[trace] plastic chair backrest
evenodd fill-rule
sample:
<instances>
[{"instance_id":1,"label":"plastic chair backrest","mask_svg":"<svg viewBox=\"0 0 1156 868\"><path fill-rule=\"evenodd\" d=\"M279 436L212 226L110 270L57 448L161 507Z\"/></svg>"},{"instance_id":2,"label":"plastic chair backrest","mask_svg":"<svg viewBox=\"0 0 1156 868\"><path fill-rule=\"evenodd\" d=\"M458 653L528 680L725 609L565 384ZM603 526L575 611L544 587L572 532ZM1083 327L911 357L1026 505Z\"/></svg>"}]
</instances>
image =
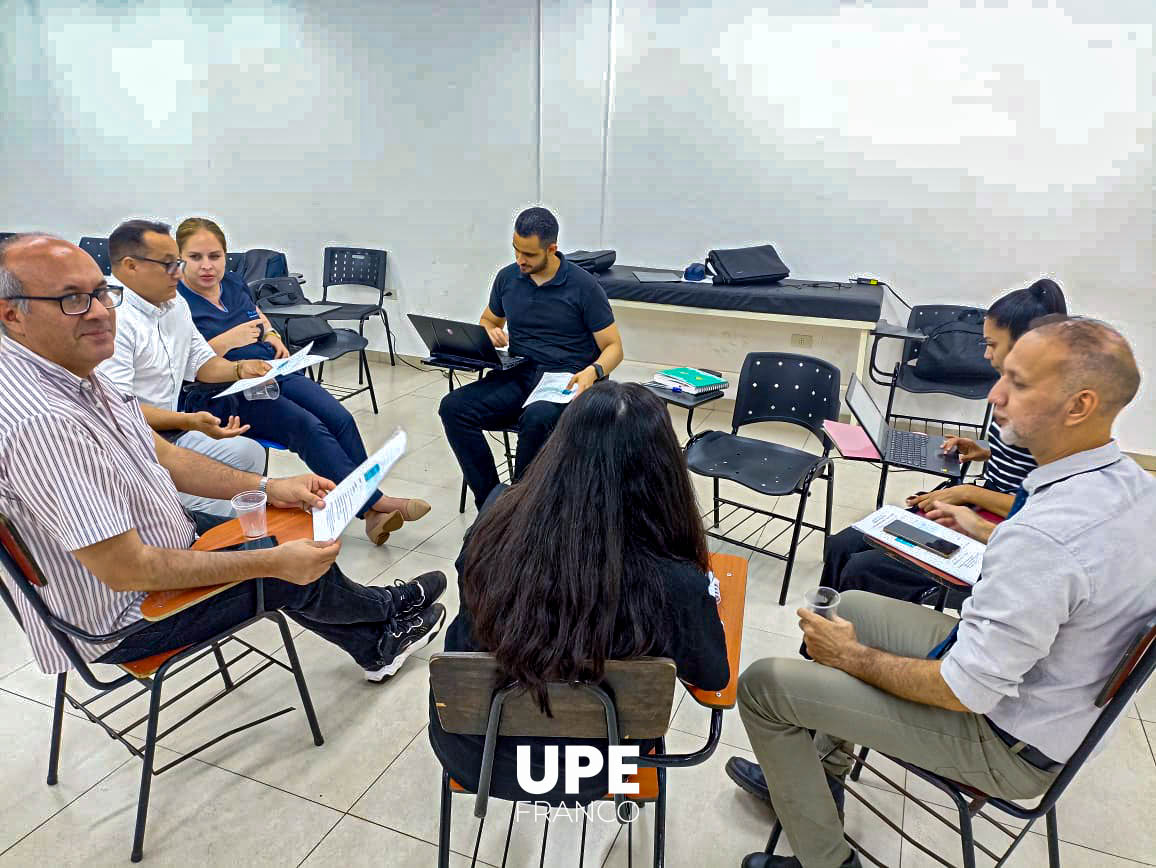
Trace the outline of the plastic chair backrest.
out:
<instances>
[{"instance_id":1,"label":"plastic chair backrest","mask_svg":"<svg viewBox=\"0 0 1156 868\"><path fill-rule=\"evenodd\" d=\"M429 664L431 688L442 728L451 733L481 735L486 733L496 689L503 684L501 669L494 657L486 653L441 653L432 656ZM676 680L674 662L666 658L639 658L627 661L607 660L604 682L600 686L612 698L622 739L654 739L664 736L668 728ZM498 734L523 737L606 738L608 734L605 705L592 691L561 683L550 683L547 688L553 717L542 714L532 694L520 690L509 696L503 704Z\"/></svg>"},{"instance_id":2,"label":"plastic chair backrest","mask_svg":"<svg viewBox=\"0 0 1156 868\"><path fill-rule=\"evenodd\" d=\"M347 285L358 285L374 288L379 291L379 299L384 296L386 274L387 254L385 250L339 247L326 247L324 251L323 288L323 298L330 286Z\"/></svg>"},{"instance_id":3,"label":"plastic chair backrest","mask_svg":"<svg viewBox=\"0 0 1156 868\"><path fill-rule=\"evenodd\" d=\"M837 421L840 408L840 373L838 368L829 362L808 356L788 353L769 353L755 352L747 355L740 375L732 421L732 434L747 424L769 421L780 421L800 425L823 439L822 426L824 420Z\"/></svg>"},{"instance_id":4,"label":"plastic chair backrest","mask_svg":"<svg viewBox=\"0 0 1156 868\"><path fill-rule=\"evenodd\" d=\"M936 327L944 323L954 321L965 311L978 311L982 315L986 312L981 309L969 306L953 305L916 305L910 312L907 326L908 330L919 331L926 335ZM921 341L905 340L900 363L905 365L918 356Z\"/></svg>"},{"instance_id":5,"label":"plastic chair backrest","mask_svg":"<svg viewBox=\"0 0 1156 868\"><path fill-rule=\"evenodd\" d=\"M111 275L111 264L107 237L82 237L77 245L90 255L98 265L104 275Z\"/></svg>"},{"instance_id":6,"label":"plastic chair backrest","mask_svg":"<svg viewBox=\"0 0 1156 868\"><path fill-rule=\"evenodd\" d=\"M226 253L226 270L229 272L240 272L244 261L244 252L236 251Z\"/></svg>"}]
</instances>

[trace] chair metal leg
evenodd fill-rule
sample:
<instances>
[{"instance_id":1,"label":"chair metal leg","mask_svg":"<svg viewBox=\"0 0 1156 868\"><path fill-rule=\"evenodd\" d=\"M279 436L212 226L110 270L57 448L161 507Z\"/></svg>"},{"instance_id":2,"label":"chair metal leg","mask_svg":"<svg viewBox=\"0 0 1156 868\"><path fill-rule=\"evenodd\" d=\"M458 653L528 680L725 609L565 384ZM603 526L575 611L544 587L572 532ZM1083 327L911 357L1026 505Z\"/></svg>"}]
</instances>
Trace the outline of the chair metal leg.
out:
<instances>
[{"instance_id":1,"label":"chair metal leg","mask_svg":"<svg viewBox=\"0 0 1156 868\"><path fill-rule=\"evenodd\" d=\"M664 868L665 853L666 791L666 769L660 767L656 770L658 779L658 799L655 806L654 855L654 868Z\"/></svg>"},{"instance_id":2,"label":"chair metal leg","mask_svg":"<svg viewBox=\"0 0 1156 868\"><path fill-rule=\"evenodd\" d=\"M359 320L358 333L360 337L364 337L365 316ZM359 363L358 378L358 386L363 385L363 371L361 366Z\"/></svg>"},{"instance_id":3,"label":"chair metal leg","mask_svg":"<svg viewBox=\"0 0 1156 868\"><path fill-rule=\"evenodd\" d=\"M859 751L855 762L850 773L850 780L858 782L860 776L866 759L869 753L869 748L863 745Z\"/></svg>"},{"instance_id":4,"label":"chair metal leg","mask_svg":"<svg viewBox=\"0 0 1156 868\"><path fill-rule=\"evenodd\" d=\"M545 857L547 848L548 834L549 832L551 819L549 815L548 815L545 822L543 832L539 868L544 868L545 864Z\"/></svg>"},{"instance_id":5,"label":"chair metal leg","mask_svg":"<svg viewBox=\"0 0 1156 868\"><path fill-rule=\"evenodd\" d=\"M713 480L713 500L714 520L713 527L717 529L720 523L719 484L719 480L716 476Z\"/></svg>"},{"instance_id":6,"label":"chair metal leg","mask_svg":"<svg viewBox=\"0 0 1156 868\"><path fill-rule=\"evenodd\" d=\"M374 414L378 414L378 406L368 361L365 351L361 350L359 353L359 360L360 364L364 369L365 376L370 396Z\"/></svg>"},{"instance_id":7,"label":"chair metal leg","mask_svg":"<svg viewBox=\"0 0 1156 868\"><path fill-rule=\"evenodd\" d=\"M313 737L316 746L324 745L324 739L321 732L292 637L283 616L278 612L274 618L277 622L280 630L282 639L294 676L303 706Z\"/></svg>"},{"instance_id":8,"label":"chair metal leg","mask_svg":"<svg viewBox=\"0 0 1156 868\"><path fill-rule=\"evenodd\" d=\"M834 462L830 461L827 467L827 496L825 513L824 536L824 547L830 537L832 529L832 518L835 483L835 469Z\"/></svg>"},{"instance_id":9,"label":"chair metal leg","mask_svg":"<svg viewBox=\"0 0 1156 868\"><path fill-rule=\"evenodd\" d=\"M584 860L584 853L587 833L588 817L587 813L583 811L582 829L581 834L579 857L579 863L578 868L583 868Z\"/></svg>"},{"instance_id":10,"label":"chair metal leg","mask_svg":"<svg viewBox=\"0 0 1156 868\"><path fill-rule=\"evenodd\" d=\"M459 514L464 514L466 503L467 493L468 487L464 479L463 479L460 496L459 509Z\"/></svg>"},{"instance_id":11,"label":"chair metal leg","mask_svg":"<svg viewBox=\"0 0 1156 868\"><path fill-rule=\"evenodd\" d=\"M782 828L781 823L776 820L773 826L764 852L768 854L773 854L776 848L782 832Z\"/></svg>"},{"instance_id":12,"label":"chair metal leg","mask_svg":"<svg viewBox=\"0 0 1156 868\"><path fill-rule=\"evenodd\" d=\"M448 868L450 857L450 827L452 815L452 794L450 788L450 780L448 772L443 770L441 788L441 797L439 831L438 868Z\"/></svg>"},{"instance_id":13,"label":"chair metal leg","mask_svg":"<svg viewBox=\"0 0 1156 868\"><path fill-rule=\"evenodd\" d=\"M507 470L512 484L514 480L514 455L512 450L508 431L502 431L503 438L505 458L507 466Z\"/></svg>"},{"instance_id":14,"label":"chair metal leg","mask_svg":"<svg viewBox=\"0 0 1156 868\"><path fill-rule=\"evenodd\" d=\"M877 495L876 510L882 507L885 495L886 484L889 464L885 461L882 463L881 472Z\"/></svg>"},{"instance_id":15,"label":"chair metal leg","mask_svg":"<svg viewBox=\"0 0 1156 868\"><path fill-rule=\"evenodd\" d=\"M389 328L388 317L384 310L379 308L379 313L381 317L385 331L391 366L396 366L393 338Z\"/></svg>"},{"instance_id":16,"label":"chair metal leg","mask_svg":"<svg viewBox=\"0 0 1156 868\"><path fill-rule=\"evenodd\" d=\"M963 868L976 868L975 845L972 823L972 818L966 801L959 795L952 793L957 809L961 839L962 850Z\"/></svg>"},{"instance_id":17,"label":"chair metal leg","mask_svg":"<svg viewBox=\"0 0 1156 868\"><path fill-rule=\"evenodd\" d=\"M50 787L58 783L58 770L67 675L67 672L58 674L56 686L51 737L47 783Z\"/></svg>"},{"instance_id":18,"label":"chair metal leg","mask_svg":"<svg viewBox=\"0 0 1156 868\"><path fill-rule=\"evenodd\" d=\"M317 367L315 382L320 385L322 384L323 370L324 366L324 362L320 362Z\"/></svg>"},{"instance_id":19,"label":"chair metal leg","mask_svg":"<svg viewBox=\"0 0 1156 868\"><path fill-rule=\"evenodd\" d=\"M142 759L141 781L138 800L138 805L131 858L132 863L140 862L143 857L143 843L152 781L163 676L159 671L153 678L151 691L144 751Z\"/></svg>"},{"instance_id":20,"label":"chair metal leg","mask_svg":"<svg viewBox=\"0 0 1156 868\"><path fill-rule=\"evenodd\" d=\"M806 505L809 495L811 482L808 482L800 494L799 505L792 532L792 536L779 598L779 606L784 605L787 596L795 559L798 542L804 518Z\"/></svg>"},{"instance_id":21,"label":"chair metal leg","mask_svg":"<svg viewBox=\"0 0 1156 868\"><path fill-rule=\"evenodd\" d=\"M234 685L229 672L222 652L221 652L219 643L213 642L213 653L218 666L218 670L222 678L226 691L232 690Z\"/></svg>"},{"instance_id":22,"label":"chair metal leg","mask_svg":"<svg viewBox=\"0 0 1156 868\"><path fill-rule=\"evenodd\" d=\"M1046 813L1046 826L1048 843L1049 861L1049 868L1060 868L1060 853L1058 833L1058 823L1055 805Z\"/></svg>"}]
</instances>

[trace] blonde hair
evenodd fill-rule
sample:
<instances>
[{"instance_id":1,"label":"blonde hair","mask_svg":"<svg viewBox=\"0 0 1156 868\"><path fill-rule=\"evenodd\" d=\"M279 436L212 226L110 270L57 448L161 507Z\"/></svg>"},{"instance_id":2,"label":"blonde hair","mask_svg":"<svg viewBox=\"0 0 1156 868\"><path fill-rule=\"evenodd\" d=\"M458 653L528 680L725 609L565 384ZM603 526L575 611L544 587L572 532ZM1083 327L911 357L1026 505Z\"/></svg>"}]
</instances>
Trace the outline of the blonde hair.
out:
<instances>
[{"instance_id":1,"label":"blonde hair","mask_svg":"<svg viewBox=\"0 0 1156 868\"><path fill-rule=\"evenodd\" d=\"M183 250L188 239L199 231L207 231L214 235L219 241L223 250L227 252L227 247L225 235L217 223L208 218L198 217L191 217L182 221L177 228L175 235L179 250Z\"/></svg>"}]
</instances>

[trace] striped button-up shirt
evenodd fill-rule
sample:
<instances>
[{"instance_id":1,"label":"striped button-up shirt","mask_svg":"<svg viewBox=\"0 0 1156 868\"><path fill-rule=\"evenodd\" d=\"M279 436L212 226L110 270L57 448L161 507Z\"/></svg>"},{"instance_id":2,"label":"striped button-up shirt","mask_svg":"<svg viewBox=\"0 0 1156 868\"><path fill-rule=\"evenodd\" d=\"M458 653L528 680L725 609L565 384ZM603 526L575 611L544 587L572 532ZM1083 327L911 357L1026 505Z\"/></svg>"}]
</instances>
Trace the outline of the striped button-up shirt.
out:
<instances>
[{"instance_id":1,"label":"striped button-up shirt","mask_svg":"<svg viewBox=\"0 0 1156 868\"><path fill-rule=\"evenodd\" d=\"M86 569L71 553L135 529L146 546L188 549L195 537L194 527L182 507L171 476L157 460L153 438L136 399L122 393L99 371L83 379L7 337L0 341L0 511L15 525L48 582L36 590L52 613L92 634L108 634L139 620L143 592L115 592ZM70 668L66 656L17 588L12 588L35 658L43 671L56 674ZM94 660L117 643L96 644L74 640L82 659Z\"/></svg>"}]
</instances>

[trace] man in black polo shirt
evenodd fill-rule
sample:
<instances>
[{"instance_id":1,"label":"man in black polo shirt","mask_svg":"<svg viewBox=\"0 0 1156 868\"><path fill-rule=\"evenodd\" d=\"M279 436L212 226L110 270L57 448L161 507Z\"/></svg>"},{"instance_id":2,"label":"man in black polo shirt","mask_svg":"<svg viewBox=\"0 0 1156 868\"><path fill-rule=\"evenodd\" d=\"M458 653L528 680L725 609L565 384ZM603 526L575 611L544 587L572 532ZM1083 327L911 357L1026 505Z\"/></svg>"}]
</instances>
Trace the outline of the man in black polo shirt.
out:
<instances>
[{"instance_id":1,"label":"man in black polo shirt","mask_svg":"<svg viewBox=\"0 0 1156 868\"><path fill-rule=\"evenodd\" d=\"M519 429L514 479L519 479L551 433L566 405L542 401L522 406L545 372L571 373L568 388L578 391L607 376L623 359L621 339L605 292L592 275L567 261L557 249L558 222L550 211L536 206L522 212L515 221L513 241L516 262L500 270L493 283L489 303L479 319L496 347L509 346L510 353L528 360L507 371L492 371L483 379L454 390L443 399L439 410L448 439L479 506L500 480L484 431L518 423Z\"/></svg>"}]
</instances>

